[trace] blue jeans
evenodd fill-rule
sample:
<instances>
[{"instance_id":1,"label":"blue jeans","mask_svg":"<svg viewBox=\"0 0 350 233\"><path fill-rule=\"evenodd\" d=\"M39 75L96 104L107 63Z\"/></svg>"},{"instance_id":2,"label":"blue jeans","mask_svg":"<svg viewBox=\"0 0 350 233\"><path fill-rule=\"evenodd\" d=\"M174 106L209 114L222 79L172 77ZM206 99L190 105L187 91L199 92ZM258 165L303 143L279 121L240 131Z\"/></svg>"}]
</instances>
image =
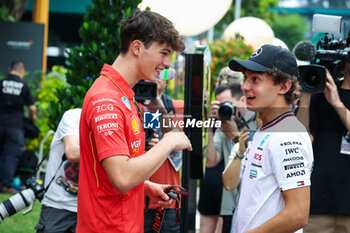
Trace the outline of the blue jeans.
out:
<instances>
[{"instance_id":1,"label":"blue jeans","mask_svg":"<svg viewBox=\"0 0 350 233\"><path fill-rule=\"evenodd\" d=\"M159 233L180 233L180 224L176 224L176 209L164 209L164 215L161 228ZM150 209L145 212L144 217L145 217L144 222L144 233L155 233L152 229L152 227L154 222L154 218L156 211L155 209ZM179 219L181 215L179 210Z\"/></svg>"},{"instance_id":2,"label":"blue jeans","mask_svg":"<svg viewBox=\"0 0 350 233\"><path fill-rule=\"evenodd\" d=\"M24 134L23 130L15 128L7 127L0 126L0 180L4 186L13 187L13 180L16 170L19 161L23 153L24 138Z\"/></svg>"}]
</instances>

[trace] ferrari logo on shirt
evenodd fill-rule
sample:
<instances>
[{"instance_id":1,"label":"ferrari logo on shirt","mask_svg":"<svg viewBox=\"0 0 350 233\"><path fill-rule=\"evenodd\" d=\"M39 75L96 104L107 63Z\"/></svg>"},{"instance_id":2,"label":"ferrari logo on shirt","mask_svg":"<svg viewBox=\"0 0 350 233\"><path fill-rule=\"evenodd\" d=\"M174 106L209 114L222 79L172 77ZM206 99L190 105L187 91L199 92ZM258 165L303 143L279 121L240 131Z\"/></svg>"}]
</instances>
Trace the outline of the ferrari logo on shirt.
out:
<instances>
[{"instance_id":1,"label":"ferrari logo on shirt","mask_svg":"<svg viewBox=\"0 0 350 233\"><path fill-rule=\"evenodd\" d=\"M140 131L138 122L136 118L136 116L132 116L131 123L132 128L135 135L139 133Z\"/></svg>"}]
</instances>

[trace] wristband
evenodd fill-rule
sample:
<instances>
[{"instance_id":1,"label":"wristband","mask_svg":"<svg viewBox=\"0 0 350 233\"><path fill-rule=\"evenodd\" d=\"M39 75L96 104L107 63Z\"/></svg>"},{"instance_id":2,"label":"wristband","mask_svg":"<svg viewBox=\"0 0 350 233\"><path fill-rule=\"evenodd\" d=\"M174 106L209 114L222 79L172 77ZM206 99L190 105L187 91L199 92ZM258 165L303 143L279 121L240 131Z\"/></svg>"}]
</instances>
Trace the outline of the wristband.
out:
<instances>
[{"instance_id":1,"label":"wristband","mask_svg":"<svg viewBox=\"0 0 350 233\"><path fill-rule=\"evenodd\" d=\"M234 159L238 160L242 160L244 157L245 156L239 157L237 152Z\"/></svg>"}]
</instances>

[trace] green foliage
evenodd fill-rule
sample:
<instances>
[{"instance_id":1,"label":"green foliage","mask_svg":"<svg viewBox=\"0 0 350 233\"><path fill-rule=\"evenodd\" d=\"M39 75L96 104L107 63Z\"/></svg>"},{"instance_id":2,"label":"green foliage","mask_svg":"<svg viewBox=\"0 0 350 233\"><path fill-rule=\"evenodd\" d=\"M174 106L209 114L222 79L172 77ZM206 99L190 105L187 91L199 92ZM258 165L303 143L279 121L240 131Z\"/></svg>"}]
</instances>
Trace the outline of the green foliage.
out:
<instances>
[{"instance_id":1,"label":"green foliage","mask_svg":"<svg viewBox=\"0 0 350 233\"><path fill-rule=\"evenodd\" d=\"M276 20L277 14L278 13L272 12L271 13L268 9L273 7L277 7L278 5L278 0L262 0L264 1L258 0L251 0L247 1L242 1L241 12L241 17L251 16L259 18L263 20L268 24L270 24Z\"/></svg>"},{"instance_id":2,"label":"green foliage","mask_svg":"<svg viewBox=\"0 0 350 233\"><path fill-rule=\"evenodd\" d=\"M249 45L244 44L244 38L238 34L237 34L235 39L228 41L218 40L220 41L214 41L214 43L210 44L210 49L212 56L212 62L211 77L215 80L218 76L220 71L223 67L228 66L228 61L233 58L242 59L246 59L250 56L254 49ZM215 82L214 85L215 87Z\"/></svg>"},{"instance_id":3,"label":"green foliage","mask_svg":"<svg viewBox=\"0 0 350 233\"><path fill-rule=\"evenodd\" d=\"M5 21L14 22L17 20L12 16L10 14L10 13L9 9L5 6L1 6L0 9L0 21Z\"/></svg>"},{"instance_id":4,"label":"green foliage","mask_svg":"<svg viewBox=\"0 0 350 233\"><path fill-rule=\"evenodd\" d=\"M40 134L38 138L34 139L26 139L26 143L27 149L39 151L40 142L46 134L50 129L57 129L52 127L51 116L51 106L57 105L60 100L58 98L55 93L59 90L67 86L66 84L65 75L67 71L65 68L58 66L54 66L51 73L47 74L44 80L41 79L41 75L34 76L32 80L28 84L32 91L35 100L35 104L37 107L38 117L36 120L36 124L40 130ZM48 140L44 148L46 152L49 148L50 140ZM35 88L35 91L32 90Z\"/></svg>"},{"instance_id":5,"label":"green foliage","mask_svg":"<svg viewBox=\"0 0 350 233\"><path fill-rule=\"evenodd\" d=\"M87 13L84 17L84 22L79 30L79 34L82 40L81 46L79 47L72 48L68 54L68 65L67 82L73 85L83 85L89 88L89 84L88 78L95 80L99 75L101 69L105 63L110 64L113 62L120 50L120 27L122 19L128 17L141 1L139 0L93 0L93 6L87 6Z\"/></svg>"},{"instance_id":6,"label":"green foliage","mask_svg":"<svg viewBox=\"0 0 350 233\"><path fill-rule=\"evenodd\" d=\"M34 204L33 210L29 213L25 215L22 215L23 210L18 212L12 216L5 218L1 224L0 222L0 232L3 233L34 233L36 232L34 228L39 221L41 208L41 204L37 199ZM7 194L0 194L0 202L2 202L10 198L13 195Z\"/></svg>"},{"instance_id":7,"label":"green foliage","mask_svg":"<svg viewBox=\"0 0 350 233\"><path fill-rule=\"evenodd\" d=\"M240 17L244 17L251 16L259 18L263 20L267 23L270 24L276 20L277 14L278 13L271 12L267 9L269 8L278 6L278 0L244 0L246 1L241 1L242 3L241 8ZM228 25L234 21L235 15L235 1L232 1L232 4L227 12L223 18L215 25L216 35L220 35L220 37L223 33L223 32Z\"/></svg>"},{"instance_id":8,"label":"green foliage","mask_svg":"<svg viewBox=\"0 0 350 233\"><path fill-rule=\"evenodd\" d=\"M274 32L276 38L278 38L285 42L289 49L292 50L295 45L300 41L305 40L305 34L309 29L310 26L307 20L307 18L296 14L287 14L283 15L277 16L276 20L271 24L271 27Z\"/></svg>"},{"instance_id":9,"label":"green foliage","mask_svg":"<svg viewBox=\"0 0 350 233\"><path fill-rule=\"evenodd\" d=\"M120 51L120 27L122 19L127 17L136 9L141 0L92 0L94 6L87 6L87 12L84 16L84 22L79 30L79 34L82 40L80 47L74 47L68 52L67 65L68 72L66 78L70 86L57 89L57 96L60 100L59 104L53 103L49 109L51 122L51 127L56 127L63 113L67 110L76 107L82 106L84 97L87 91L93 83L95 79L99 77L100 71L105 63L112 64Z\"/></svg>"}]
</instances>

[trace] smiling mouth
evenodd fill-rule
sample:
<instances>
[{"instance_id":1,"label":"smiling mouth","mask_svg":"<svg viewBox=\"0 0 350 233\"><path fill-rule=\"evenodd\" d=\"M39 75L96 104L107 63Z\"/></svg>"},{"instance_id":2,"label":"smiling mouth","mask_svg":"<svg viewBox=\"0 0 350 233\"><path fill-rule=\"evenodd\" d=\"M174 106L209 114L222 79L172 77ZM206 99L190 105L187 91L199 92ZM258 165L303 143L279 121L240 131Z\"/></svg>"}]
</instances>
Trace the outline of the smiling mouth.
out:
<instances>
[{"instance_id":1,"label":"smiling mouth","mask_svg":"<svg viewBox=\"0 0 350 233\"><path fill-rule=\"evenodd\" d=\"M246 98L250 100L255 99L257 97L251 96L247 96Z\"/></svg>"}]
</instances>

